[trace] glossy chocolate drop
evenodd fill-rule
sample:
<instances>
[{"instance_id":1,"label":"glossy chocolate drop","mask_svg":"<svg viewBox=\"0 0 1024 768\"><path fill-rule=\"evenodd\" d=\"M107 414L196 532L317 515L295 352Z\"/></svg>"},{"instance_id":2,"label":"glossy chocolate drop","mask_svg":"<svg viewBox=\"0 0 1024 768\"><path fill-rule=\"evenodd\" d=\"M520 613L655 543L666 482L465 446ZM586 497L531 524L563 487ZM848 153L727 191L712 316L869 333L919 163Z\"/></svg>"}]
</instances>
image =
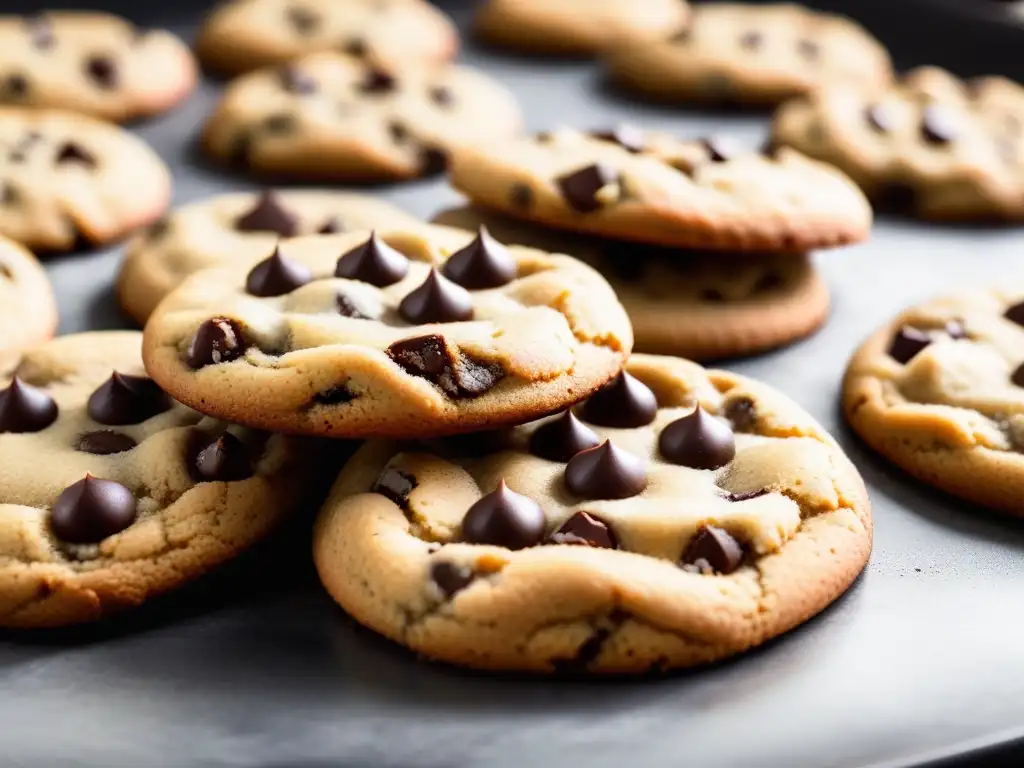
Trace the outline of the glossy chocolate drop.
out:
<instances>
[{"instance_id":1,"label":"glossy chocolate drop","mask_svg":"<svg viewBox=\"0 0 1024 768\"><path fill-rule=\"evenodd\" d=\"M443 267L443 275L457 284L471 290L496 288L507 284L516 278L518 266L516 259L512 256L507 247L492 237L486 227L481 224L477 237L468 245L452 254Z\"/></svg>"},{"instance_id":2,"label":"glossy chocolate drop","mask_svg":"<svg viewBox=\"0 0 1024 768\"><path fill-rule=\"evenodd\" d=\"M662 456L672 463L696 469L717 469L729 463L735 457L735 439L732 431L725 423L706 413L699 404L693 412L667 425L662 431L659 437L659 449Z\"/></svg>"},{"instance_id":3,"label":"glossy chocolate drop","mask_svg":"<svg viewBox=\"0 0 1024 768\"><path fill-rule=\"evenodd\" d=\"M80 544L96 543L129 527L136 519L137 511L135 498L130 490L121 484L109 480L96 478L88 474L84 478L65 489L57 498L51 510L50 526L55 536L62 541Z\"/></svg>"},{"instance_id":4,"label":"glossy chocolate drop","mask_svg":"<svg viewBox=\"0 0 1024 768\"><path fill-rule=\"evenodd\" d=\"M361 281L379 287L385 287L401 281L409 271L409 260L401 253L384 242L373 232L366 242L346 253L338 260L335 272L336 277Z\"/></svg>"},{"instance_id":5,"label":"glossy chocolate drop","mask_svg":"<svg viewBox=\"0 0 1024 768\"><path fill-rule=\"evenodd\" d=\"M633 428L643 426L652 422L656 415L658 407L656 397L651 389L624 370L614 379L584 402L578 413L583 420L596 425L619 428Z\"/></svg>"},{"instance_id":6,"label":"glossy chocolate drop","mask_svg":"<svg viewBox=\"0 0 1024 768\"><path fill-rule=\"evenodd\" d=\"M58 416L58 406L50 395L41 389L26 383L14 375L8 387L0 391L0 433L32 433L41 431L52 424Z\"/></svg>"},{"instance_id":7,"label":"glossy chocolate drop","mask_svg":"<svg viewBox=\"0 0 1024 768\"><path fill-rule=\"evenodd\" d=\"M1004 312L1003 317L1018 325L1024 327L1024 300L1022 302L1012 305Z\"/></svg>"},{"instance_id":8,"label":"glossy chocolate drop","mask_svg":"<svg viewBox=\"0 0 1024 768\"><path fill-rule=\"evenodd\" d=\"M111 90L116 88L119 83L119 75L116 63L108 57L103 55L96 55L87 59L85 65L86 73L99 88L106 90Z\"/></svg>"},{"instance_id":9,"label":"glossy chocolate drop","mask_svg":"<svg viewBox=\"0 0 1024 768\"><path fill-rule=\"evenodd\" d=\"M376 95L389 93L397 88L397 82L395 77L382 69L372 68L366 74L365 78L357 87L360 92L366 94L372 94Z\"/></svg>"},{"instance_id":10,"label":"glossy chocolate drop","mask_svg":"<svg viewBox=\"0 0 1024 768\"><path fill-rule=\"evenodd\" d=\"M642 493L646 487L646 472L643 460L614 446L611 441L607 440L599 446L580 452L569 461L564 472L565 484L569 491L578 497L595 500L604 499L611 500L628 498Z\"/></svg>"},{"instance_id":11,"label":"glossy chocolate drop","mask_svg":"<svg viewBox=\"0 0 1024 768\"><path fill-rule=\"evenodd\" d=\"M214 438L197 431L193 433L189 461L189 473L196 482L228 482L244 480L253 476L254 472L249 451L239 439L227 432Z\"/></svg>"},{"instance_id":12,"label":"glossy chocolate drop","mask_svg":"<svg viewBox=\"0 0 1024 768\"><path fill-rule=\"evenodd\" d=\"M88 413L93 420L105 425L127 425L140 423L170 409L173 402L160 387L149 377L124 374L114 371L109 379L92 393L87 404Z\"/></svg>"},{"instance_id":13,"label":"glossy chocolate drop","mask_svg":"<svg viewBox=\"0 0 1024 768\"><path fill-rule=\"evenodd\" d=\"M424 282L404 297L399 306L399 314L412 324L422 324L456 322L471 320L473 316L473 303L468 291L444 277L435 269L431 269Z\"/></svg>"},{"instance_id":14,"label":"glossy chocolate drop","mask_svg":"<svg viewBox=\"0 0 1024 768\"><path fill-rule=\"evenodd\" d=\"M443 561L431 565L430 577L446 597L450 597L468 586L475 578L474 572L468 567L459 564Z\"/></svg>"},{"instance_id":15,"label":"glossy chocolate drop","mask_svg":"<svg viewBox=\"0 0 1024 768\"><path fill-rule=\"evenodd\" d=\"M484 496L470 507L462 522L462 537L465 542L500 546L514 551L539 544L545 534L546 520L543 510L532 500L509 489L502 478L496 490Z\"/></svg>"},{"instance_id":16,"label":"glossy chocolate drop","mask_svg":"<svg viewBox=\"0 0 1024 768\"><path fill-rule=\"evenodd\" d=\"M602 163L595 163L555 178L555 181L568 205L577 212L584 213L594 212L617 200L621 195L621 190L616 190L620 177L618 171L610 166ZM609 199L609 194L614 195L615 199ZM604 190L611 190L610 194Z\"/></svg>"},{"instance_id":17,"label":"glossy chocolate drop","mask_svg":"<svg viewBox=\"0 0 1024 768\"><path fill-rule=\"evenodd\" d=\"M743 549L739 542L724 529L711 525L704 525L692 538L682 558L682 565L688 569L707 574L714 573L726 575L733 572L741 565L744 555Z\"/></svg>"},{"instance_id":18,"label":"glossy chocolate drop","mask_svg":"<svg viewBox=\"0 0 1024 768\"><path fill-rule=\"evenodd\" d=\"M215 317L202 323L195 333L187 351L187 362L191 368L198 369L209 365L229 362L242 356L245 352L246 342L240 325L233 320L223 317Z\"/></svg>"},{"instance_id":19,"label":"glossy chocolate drop","mask_svg":"<svg viewBox=\"0 0 1024 768\"><path fill-rule=\"evenodd\" d=\"M553 544L581 545L599 548L616 549L617 543L614 534L606 523L584 511L580 511L571 516L559 529L550 536L549 542Z\"/></svg>"},{"instance_id":20,"label":"glossy chocolate drop","mask_svg":"<svg viewBox=\"0 0 1024 768\"><path fill-rule=\"evenodd\" d=\"M890 345L888 355L901 364L906 364L921 351L933 342L933 337L925 331L912 326L903 326L896 333Z\"/></svg>"},{"instance_id":21,"label":"glossy chocolate drop","mask_svg":"<svg viewBox=\"0 0 1024 768\"><path fill-rule=\"evenodd\" d=\"M571 410L566 410L558 417L543 424L533 432L530 442L530 450L534 455L552 461L567 462L579 452L598 446L601 441L597 434L578 419Z\"/></svg>"},{"instance_id":22,"label":"glossy chocolate drop","mask_svg":"<svg viewBox=\"0 0 1024 768\"><path fill-rule=\"evenodd\" d=\"M254 266L247 276L246 289L250 295L265 298L285 295L312 281L312 273L306 266L283 255L279 246L275 246L272 255Z\"/></svg>"},{"instance_id":23,"label":"glossy chocolate drop","mask_svg":"<svg viewBox=\"0 0 1024 768\"><path fill-rule=\"evenodd\" d=\"M276 233L281 237L292 237L298 234L299 224L299 218L284 206L278 194L270 190L265 190L260 195L251 209L235 220L235 229L239 231L267 231Z\"/></svg>"}]
</instances>

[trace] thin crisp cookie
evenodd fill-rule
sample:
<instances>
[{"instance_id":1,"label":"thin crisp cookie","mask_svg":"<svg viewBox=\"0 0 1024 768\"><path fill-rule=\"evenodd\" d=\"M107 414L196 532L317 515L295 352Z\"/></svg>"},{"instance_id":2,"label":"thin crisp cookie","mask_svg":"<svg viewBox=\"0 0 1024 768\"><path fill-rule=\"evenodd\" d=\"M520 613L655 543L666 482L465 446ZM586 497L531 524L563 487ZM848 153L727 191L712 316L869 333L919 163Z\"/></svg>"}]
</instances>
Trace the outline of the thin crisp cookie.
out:
<instances>
[{"instance_id":1,"label":"thin crisp cookie","mask_svg":"<svg viewBox=\"0 0 1024 768\"><path fill-rule=\"evenodd\" d=\"M51 337L56 329L58 318L56 300L50 283L43 268L30 252L14 242L0 236L0 376L17 361L20 351L42 342Z\"/></svg>"},{"instance_id":2,"label":"thin crisp cookie","mask_svg":"<svg viewBox=\"0 0 1024 768\"><path fill-rule=\"evenodd\" d=\"M634 673L706 664L744 651L795 627L826 607L849 587L870 557L872 534L869 502L862 479L830 435L797 405L764 384L674 358L633 355L626 373L571 411L507 431L425 443L368 442L343 469L314 527L314 558L322 583L334 599L359 622L426 657L478 668L581 673Z\"/></svg>"}]
</instances>

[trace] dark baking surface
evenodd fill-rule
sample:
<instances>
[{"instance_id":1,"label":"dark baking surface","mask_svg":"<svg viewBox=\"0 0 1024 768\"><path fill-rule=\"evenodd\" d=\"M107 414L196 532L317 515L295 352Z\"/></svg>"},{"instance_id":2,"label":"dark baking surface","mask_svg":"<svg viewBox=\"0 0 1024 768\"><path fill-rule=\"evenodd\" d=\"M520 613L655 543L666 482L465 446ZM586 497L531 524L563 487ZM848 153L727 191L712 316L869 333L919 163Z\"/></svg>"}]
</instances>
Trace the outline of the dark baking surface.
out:
<instances>
[{"instance_id":1,"label":"dark baking surface","mask_svg":"<svg viewBox=\"0 0 1024 768\"><path fill-rule=\"evenodd\" d=\"M863 337L907 304L962 286L1005 281L1024 272L1024 230L955 228L881 219L870 243L819 258L834 292L834 309L826 329L806 342L776 353L728 365L787 391L837 435L865 476L871 492L877 532L872 562L849 594L815 621L758 651L708 670L648 681L582 682L497 678L424 663L356 626L320 592L308 560L308 529L302 525L185 592L104 627L39 636L0 637L0 766L173 766L352 767L557 766L760 766L820 768L875 765L978 765L1021 755L1013 743L1024 736L1024 626L1016 615L1024 595L1024 526L932 492L870 455L840 423L836 406L840 376L848 355ZM561 124L603 127L623 118L686 135L726 133L759 141L766 122L753 116L703 114L634 104L605 90L593 66L520 60L483 53L469 44L463 60L489 69L517 93L535 130ZM218 91L209 81L182 109L136 128L176 170L176 203L253 185L202 165L191 143ZM110 288L121 253L117 248L48 261L62 309L61 332L130 326L117 310ZM105 4L145 24L169 26L189 36L203 2L140 3L122 0ZM439 181L373 190L421 215L428 215L458 199ZM890 44L904 36L917 45L926 34L914 19L885 16L879 3L863 0ZM444 5L464 21L469 3L449 2ZM900 58L915 64L910 43ZM31 6L6 0L4 10Z\"/></svg>"}]
</instances>

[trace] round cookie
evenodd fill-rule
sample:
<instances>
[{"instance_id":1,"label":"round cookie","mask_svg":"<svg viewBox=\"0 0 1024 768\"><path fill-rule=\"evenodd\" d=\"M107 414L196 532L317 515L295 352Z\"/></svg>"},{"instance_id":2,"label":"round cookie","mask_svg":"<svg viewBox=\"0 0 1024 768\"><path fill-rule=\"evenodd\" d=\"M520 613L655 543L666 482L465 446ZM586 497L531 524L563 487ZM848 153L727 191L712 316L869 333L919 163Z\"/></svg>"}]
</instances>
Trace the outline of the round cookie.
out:
<instances>
[{"instance_id":1,"label":"round cookie","mask_svg":"<svg viewBox=\"0 0 1024 768\"><path fill-rule=\"evenodd\" d=\"M413 225L419 220L389 203L366 195L322 190L267 190L261 193L232 193L208 198L177 208L147 231L137 235L129 242L117 282L117 292L122 308L143 325L160 300L191 274L206 268L236 263L251 266L265 257L279 239L311 234Z\"/></svg>"},{"instance_id":2,"label":"round cookie","mask_svg":"<svg viewBox=\"0 0 1024 768\"><path fill-rule=\"evenodd\" d=\"M674 358L634 355L625 374L574 411L507 431L424 443L368 442L343 469L314 529L314 559L322 582L334 599L359 622L427 657L479 668L602 673L628 673L702 665L742 652L792 628L822 610L851 584L870 557L872 525L864 483L833 439L801 408L764 384Z\"/></svg>"},{"instance_id":3,"label":"round cookie","mask_svg":"<svg viewBox=\"0 0 1024 768\"><path fill-rule=\"evenodd\" d=\"M14 242L0 236L0 376L15 361L19 352L51 337L57 326L57 306L51 285L42 267L31 253Z\"/></svg>"},{"instance_id":4,"label":"round cookie","mask_svg":"<svg viewBox=\"0 0 1024 768\"><path fill-rule=\"evenodd\" d=\"M429 3L419 0L232 0L215 9L200 31L196 46L204 66L221 73L234 75L264 66L281 64L315 51L333 50L388 66L442 63L454 58L459 48L458 32L449 18Z\"/></svg>"},{"instance_id":5,"label":"round cookie","mask_svg":"<svg viewBox=\"0 0 1024 768\"><path fill-rule=\"evenodd\" d=\"M495 81L475 70L453 66L386 70L334 53L317 53L277 69L263 69L231 81L204 130L204 147L217 161L254 172L294 178L367 181L408 179L443 171L449 153L463 144L505 140L518 133L522 123L519 108L511 94Z\"/></svg>"},{"instance_id":6,"label":"round cookie","mask_svg":"<svg viewBox=\"0 0 1024 768\"><path fill-rule=\"evenodd\" d=\"M59 108L114 121L124 121L163 112L184 99L195 87L197 80L196 68L190 51L180 39L165 31L139 29L126 20L112 14L89 12L47 12L31 16L0 16L0 101L23 106Z\"/></svg>"},{"instance_id":7,"label":"round cookie","mask_svg":"<svg viewBox=\"0 0 1024 768\"><path fill-rule=\"evenodd\" d=\"M0 378L0 627L51 627L95 620L138 605L157 594L177 588L236 555L262 537L303 503L314 463L298 441L220 424L170 400L143 372L140 358L141 332L101 332L64 336L26 352L11 377Z\"/></svg>"},{"instance_id":8,"label":"round cookie","mask_svg":"<svg viewBox=\"0 0 1024 768\"><path fill-rule=\"evenodd\" d=\"M157 154L137 137L116 126L90 117L61 111L0 106L0 233L40 252L65 251L85 245L97 245L121 238L133 229L151 223L164 213L171 198L171 175Z\"/></svg>"},{"instance_id":9,"label":"round cookie","mask_svg":"<svg viewBox=\"0 0 1024 768\"><path fill-rule=\"evenodd\" d=\"M522 247L507 248L488 237L423 224L413 228L300 238L284 243L256 267L209 270L191 277L161 303L146 325L144 355L147 370L174 397L209 414L235 422L279 431L338 437L407 437L458 433L525 421L566 406L597 389L620 370L633 344L628 320L610 288L597 273L577 260Z\"/></svg>"},{"instance_id":10,"label":"round cookie","mask_svg":"<svg viewBox=\"0 0 1024 768\"><path fill-rule=\"evenodd\" d=\"M607 65L610 78L625 88L665 101L773 105L839 82L876 87L892 80L892 65L887 51L870 33L850 19L790 4L758 5L726 3L709 3L695 6L688 24L681 24L656 41L647 36L621 42L607 53Z\"/></svg>"},{"instance_id":11,"label":"round cookie","mask_svg":"<svg viewBox=\"0 0 1024 768\"><path fill-rule=\"evenodd\" d=\"M476 11L473 31L480 38L494 45L527 53L584 56L600 53L624 38L653 38L682 27L689 17L689 6L682 0L561 0L553 3L546 0L485 0Z\"/></svg>"},{"instance_id":12,"label":"round cookie","mask_svg":"<svg viewBox=\"0 0 1024 768\"><path fill-rule=\"evenodd\" d=\"M909 308L869 338L852 357L845 376L842 401L847 420L866 443L895 464L926 483L962 498L1012 514L1024 516L1024 323L1024 289L1012 288L967 291Z\"/></svg>"},{"instance_id":13,"label":"round cookie","mask_svg":"<svg viewBox=\"0 0 1024 768\"><path fill-rule=\"evenodd\" d=\"M521 219L567 230L665 246L751 251L798 252L856 242L868 236L872 218L871 208L856 185L833 168L786 149L768 154L744 150L723 139L684 139L622 125L614 129L587 133L566 129L506 141L463 147L453 153L450 182L476 204Z\"/></svg>"}]
</instances>

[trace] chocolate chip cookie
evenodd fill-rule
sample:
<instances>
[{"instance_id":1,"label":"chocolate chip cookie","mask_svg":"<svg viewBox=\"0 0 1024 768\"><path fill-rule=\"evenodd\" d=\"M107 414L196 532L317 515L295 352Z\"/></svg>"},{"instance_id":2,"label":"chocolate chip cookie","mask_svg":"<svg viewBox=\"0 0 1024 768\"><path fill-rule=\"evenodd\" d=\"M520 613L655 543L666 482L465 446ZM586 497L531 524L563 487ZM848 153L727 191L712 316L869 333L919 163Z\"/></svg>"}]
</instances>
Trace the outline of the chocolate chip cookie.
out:
<instances>
[{"instance_id":1,"label":"chocolate chip cookie","mask_svg":"<svg viewBox=\"0 0 1024 768\"><path fill-rule=\"evenodd\" d=\"M163 112L181 101L194 89L197 79L196 68L190 51L180 39L165 31L139 29L124 19L110 14L90 12L48 12L30 16L0 16L0 103L65 109L115 121L124 121Z\"/></svg>"},{"instance_id":2,"label":"chocolate chip cookie","mask_svg":"<svg viewBox=\"0 0 1024 768\"><path fill-rule=\"evenodd\" d=\"M200 32L196 45L204 66L225 74L237 74L268 65L278 65L315 51L332 50L387 66L403 64L435 64L455 58L459 45L457 32L451 20L431 4L421 0L237 0L224 3L211 14Z\"/></svg>"},{"instance_id":3,"label":"chocolate chip cookie","mask_svg":"<svg viewBox=\"0 0 1024 768\"><path fill-rule=\"evenodd\" d=\"M845 374L843 406L847 419L864 441L892 462L923 481L954 495L1013 514L1024 516L1024 290L1011 287L988 290L978 290L940 298L909 309L873 335L856 351Z\"/></svg>"},{"instance_id":4,"label":"chocolate chip cookie","mask_svg":"<svg viewBox=\"0 0 1024 768\"><path fill-rule=\"evenodd\" d=\"M796 341L818 329L826 321L829 305L829 289L807 254L750 254L669 249L564 233L520 222L472 206L446 210L434 218L435 223L475 230L482 225L502 242L521 244L555 253L567 253L591 265L605 276L631 319L636 351L671 354L702 360L753 354Z\"/></svg>"},{"instance_id":5,"label":"chocolate chip cookie","mask_svg":"<svg viewBox=\"0 0 1024 768\"><path fill-rule=\"evenodd\" d=\"M415 228L297 238L271 250L257 266L208 270L187 280L158 307L146 326L144 356L148 372L174 397L208 414L239 423L282 431L339 437L440 435L521 422L572 404L601 386L620 370L633 344L628 318L607 284L594 270L573 259L522 247L505 247L491 237L422 224Z\"/></svg>"},{"instance_id":6,"label":"chocolate chip cookie","mask_svg":"<svg viewBox=\"0 0 1024 768\"><path fill-rule=\"evenodd\" d=\"M758 5L723 3L709 3L695 6L688 24L680 24L655 41L646 36L620 43L607 53L607 65L611 79L625 88L666 101L764 105L775 104L835 83L852 83L873 86L887 83L892 77L891 63L886 49L862 27L846 17L817 12L792 4Z\"/></svg>"},{"instance_id":7,"label":"chocolate chip cookie","mask_svg":"<svg viewBox=\"0 0 1024 768\"><path fill-rule=\"evenodd\" d=\"M689 16L689 8L684 0L560 0L556 3L545 0L485 0L477 10L474 21L474 34L491 44L527 53L584 56L600 53L624 38L653 38L683 27Z\"/></svg>"},{"instance_id":8,"label":"chocolate chip cookie","mask_svg":"<svg viewBox=\"0 0 1024 768\"><path fill-rule=\"evenodd\" d=\"M57 306L51 285L42 267L31 253L14 242L0 236L0 376L15 362L20 351L50 338L57 326Z\"/></svg>"},{"instance_id":9,"label":"chocolate chip cookie","mask_svg":"<svg viewBox=\"0 0 1024 768\"><path fill-rule=\"evenodd\" d=\"M449 152L465 143L506 140L520 131L521 119L517 103L503 87L479 71L458 67L384 69L333 53L318 53L277 69L264 69L233 80L205 128L204 141L207 152L219 161L244 170L294 178L368 181L410 179L444 170Z\"/></svg>"},{"instance_id":10,"label":"chocolate chip cookie","mask_svg":"<svg viewBox=\"0 0 1024 768\"><path fill-rule=\"evenodd\" d=\"M118 280L117 291L122 308L143 325L161 299L191 274L206 268L228 264L252 265L265 258L279 239L317 233L326 234L381 227L388 228L415 224L419 220L395 206L373 197L351 193L314 190L266 190L261 193L233 193L205 199L178 208L129 242Z\"/></svg>"},{"instance_id":11,"label":"chocolate chip cookie","mask_svg":"<svg viewBox=\"0 0 1024 768\"><path fill-rule=\"evenodd\" d=\"M0 627L48 627L90 621L136 606L155 595L180 586L241 552L302 504L315 464L298 441L227 426L172 401L142 370L139 332L99 332L60 337L26 352L11 376L0 377Z\"/></svg>"},{"instance_id":12,"label":"chocolate chip cookie","mask_svg":"<svg viewBox=\"0 0 1024 768\"><path fill-rule=\"evenodd\" d=\"M107 122L70 112L0 106L0 233L39 251L60 251L112 241L159 218L169 205L171 191L170 173L156 153L135 136Z\"/></svg>"},{"instance_id":13,"label":"chocolate chip cookie","mask_svg":"<svg viewBox=\"0 0 1024 768\"><path fill-rule=\"evenodd\" d=\"M951 220L1024 219L1024 89L1003 78L982 78L966 83L941 70L929 68L913 71L889 89L868 91L848 86L834 86L783 106L775 116L772 142L777 145L789 145L809 155L834 164L850 175L878 206L931 219Z\"/></svg>"},{"instance_id":14,"label":"chocolate chip cookie","mask_svg":"<svg viewBox=\"0 0 1024 768\"><path fill-rule=\"evenodd\" d=\"M633 355L626 373L571 411L507 431L425 442L369 441L344 468L314 528L314 558L322 582L335 600L359 622L428 657L480 668L613 673L658 670L704 664L741 652L794 627L823 609L850 585L869 558L872 528L867 495L859 475L832 438L802 409L764 384L675 358Z\"/></svg>"},{"instance_id":15,"label":"chocolate chip cookie","mask_svg":"<svg viewBox=\"0 0 1024 768\"><path fill-rule=\"evenodd\" d=\"M797 252L859 241L868 235L872 218L870 206L856 186L837 170L785 148L771 155L745 150L724 139L683 139L631 129L586 133L566 129L526 138L462 147L453 154L451 182L475 204L552 227L658 245L694 248Z\"/></svg>"}]
</instances>

